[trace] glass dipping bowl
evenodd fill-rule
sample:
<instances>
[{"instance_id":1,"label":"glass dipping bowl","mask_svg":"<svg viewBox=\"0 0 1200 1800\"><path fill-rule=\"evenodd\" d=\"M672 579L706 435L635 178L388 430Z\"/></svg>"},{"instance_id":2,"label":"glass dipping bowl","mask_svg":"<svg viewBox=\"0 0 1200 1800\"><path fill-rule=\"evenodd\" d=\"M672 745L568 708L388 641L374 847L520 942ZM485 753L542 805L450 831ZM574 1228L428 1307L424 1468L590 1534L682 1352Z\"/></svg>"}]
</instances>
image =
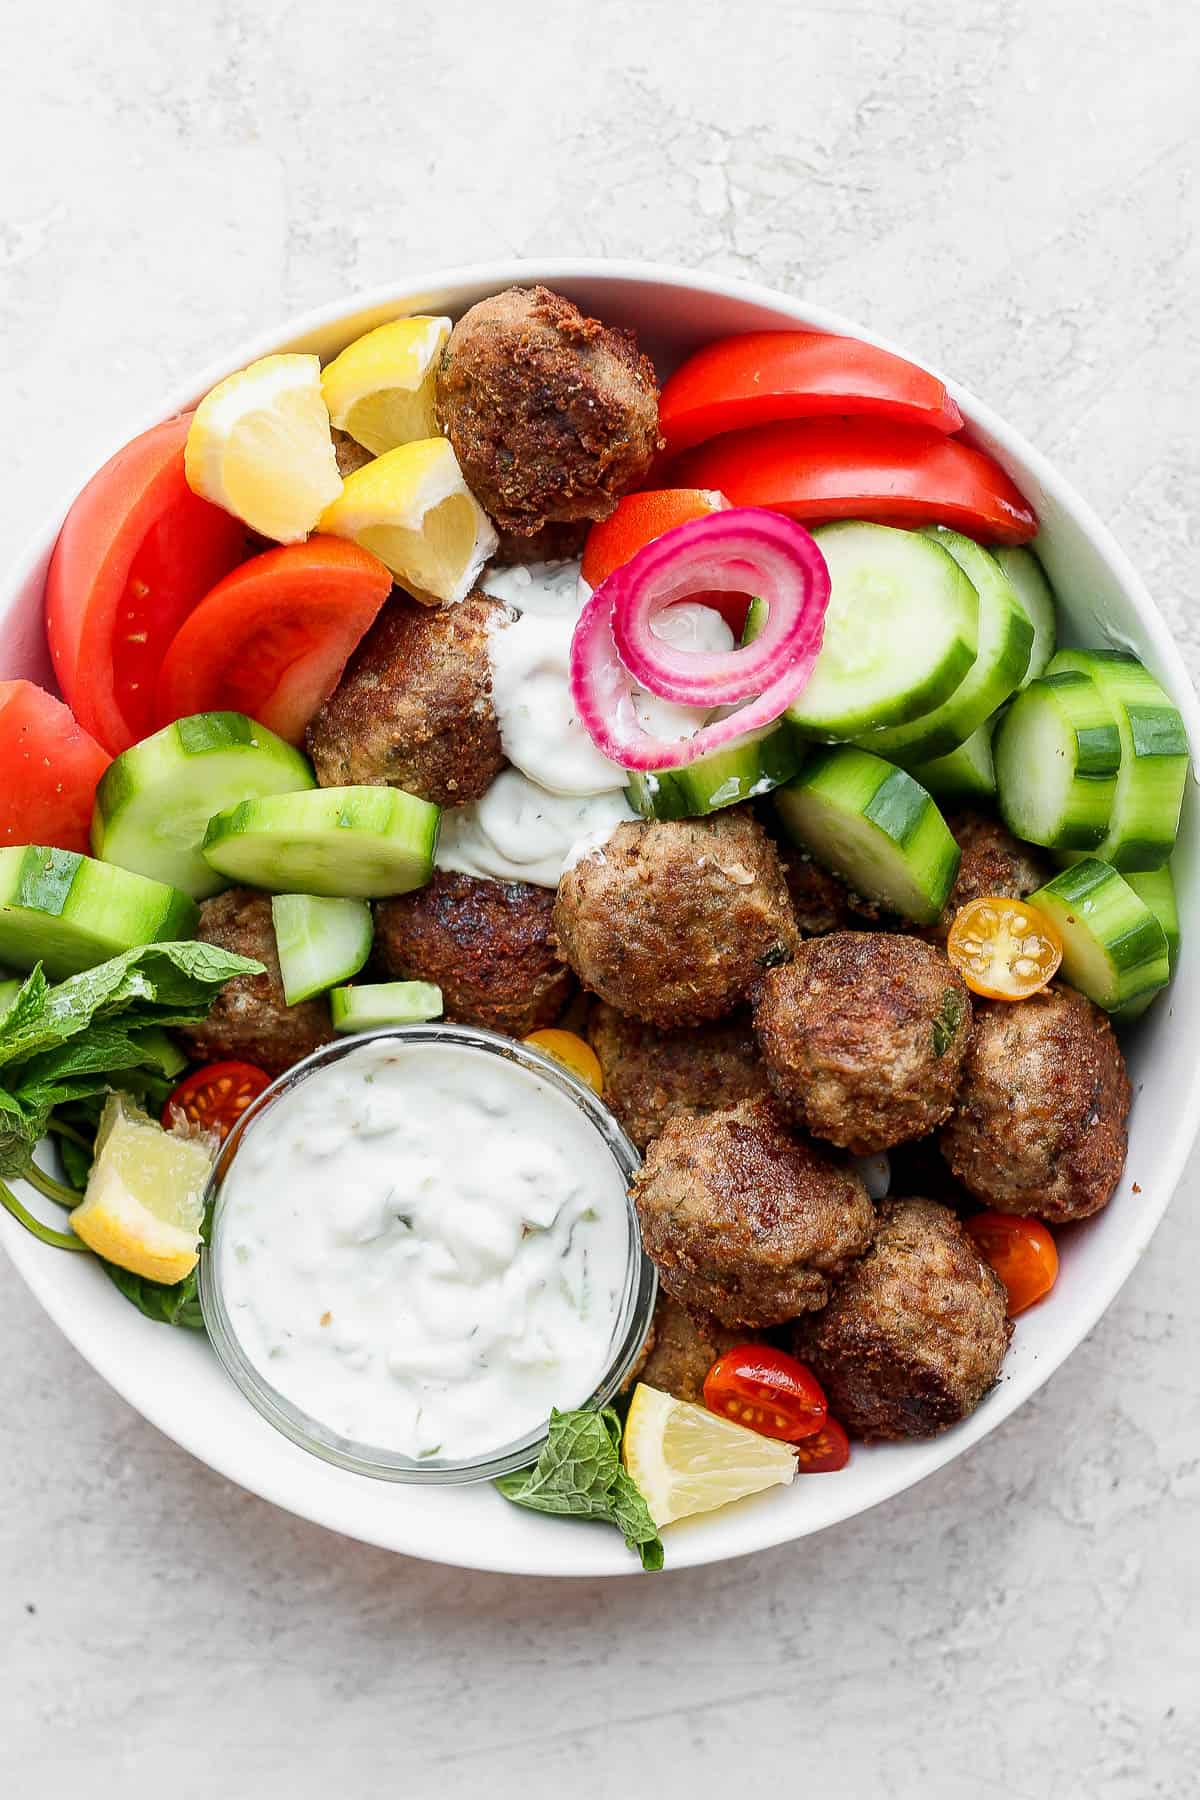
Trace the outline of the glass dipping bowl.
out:
<instances>
[{"instance_id":1,"label":"glass dipping bowl","mask_svg":"<svg viewBox=\"0 0 1200 1800\"><path fill-rule=\"evenodd\" d=\"M219 1257L229 1173L245 1140L254 1134L256 1124L281 1099L313 1075L371 1040L392 1039L407 1045L451 1044L485 1058L503 1057L546 1081L578 1108L594 1131L596 1154L612 1158L627 1190L641 1162L635 1147L591 1088L544 1052L483 1028L432 1023L388 1028L354 1035L319 1049L274 1082L243 1114L218 1154L205 1197L212 1219L199 1266L200 1301L209 1338L226 1372L262 1416L297 1445L328 1462L358 1474L402 1483L457 1484L487 1480L533 1463L545 1441L549 1421L517 1441L493 1448L473 1459L414 1457L339 1435L274 1388L244 1350L236 1334L221 1290ZM628 1253L624 1286L612 1332L604 1377L586 1405L607 1405L621 1389L639 1356L653 1316L657 1287L655 1268L643 1251L636 1209L627 1195Z\"/></svg>"}]
</instances>

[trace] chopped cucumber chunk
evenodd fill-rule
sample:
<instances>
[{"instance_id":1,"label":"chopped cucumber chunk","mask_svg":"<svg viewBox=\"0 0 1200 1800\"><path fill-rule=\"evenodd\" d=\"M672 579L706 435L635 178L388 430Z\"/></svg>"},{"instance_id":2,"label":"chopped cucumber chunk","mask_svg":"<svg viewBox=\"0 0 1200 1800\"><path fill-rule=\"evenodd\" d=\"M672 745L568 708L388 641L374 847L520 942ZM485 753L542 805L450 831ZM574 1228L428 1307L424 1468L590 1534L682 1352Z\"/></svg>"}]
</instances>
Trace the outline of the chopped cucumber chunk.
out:
<instances>
[{"instance_id":1,"label":"chopped cucumber chunk","mask_svg":"<svg viewBox=\"0 0 1200 1800\"><path fill-rule=\"evenodd\" d=\"M809 682L787 715L809 735L829 739L850 738L879 727L902 724L929 712L953 694L975 660L979 631L979 600L976 591L948 550L922 533L851 521L821 527L813 534L829 566L832 588L822 647Z\"/></svg>"},{"instance_id":2,"label":"chopped cucumber chunk","mask_svg":"<svg viewBox=\"0 0 1200 1800\"><path fill-rule=\"evenodd\" d=\"M794 781L776 791L775 804L786 835L860 894L917 923L930 924L938 920L957 874L961 853L931 795L906 772L859 748L843 747L817 753Z\"/></svg>"},{"instance_id":3,"label":"chopped cucumber chunk","mask_svg":"<svg viewBox=\"0 0 1200 1800\"><path fill-rule=\"evenodd\" d=\"M968 802L995 798L996 782L993 752L993 727L990 721L980 727L963 743L946 755L928 762L910 765L910 773L939 801Z\"/></svg>"},{"instance_id":4,"label":"chopped cucumber chunk","mask_svg":"<svg viewBox=\"0 0 1200 1800\"><path fill-rule=\"evenodd\" d=\"M697 816L764 795L796 775L803 763L806 745L794 726L786 718L720 750L716 750L686 766L652 773L629 772L627 794L631 806L641 817L663 820Z\"/></svg>"},{"instance_id":5,"label":"chopped cucumber chunk","mask_svg":"<svg viewBox=\"0 0 1200 1800\"><path fill-rule=\"evenodd\" d=\"M421 1023L439 1018L444 1010L441 987L421 981L396 981L394 982L337 987L330 994L331 1016L334 1030L343 1033L359 1032L385 1026Z\"/></svg>"},{"instance_id":6,"label":"chopped cucumber chunk","mask_svg":"<svg viewBox=\"0 0 1200 1800\"><path fill-rule=\"evenodd\" d=\"M245 799L311 789L316 785L311 766L300 752L244 714L215 711L180 719L119 755L104 774L97 789L91 832L92 849L98 858L171 885L200 900L219 891L227 882L199 853L209 820L217 813Z\"/></svg>"},{"instance_id":7,"label":"chopped cucumber chunk","mask_svg":"<svg viewBox=\"0 0 1200 1800\"><path fill-rule=\"evenodd\" d=\"M432 872L440 816L438 807L400 790L381 786L350 786L245 801L211 819L202 849L210 865L229 880L275 891L344 898L384 897L408 892L426 883Z\"/></svg>"},{"instance_id":8,"label":"chopped cucumber chunk","mask_svg":"<svg viewBox=\"0 0 1200 1800\"><path fill-rule=\"evenodd\" d=\"M1002 546L993 550L992 554L1011 583L1031 623L1034 633L1028 668L1022 686L1043 674L1055 652L1057 640L1056 603L1054 594L1036 554L1026 546Z\"/></svg>"},{"instance_id":9,"label":"chopped cucumber chunk","mask_svg":"<svg viewBox=\"0 0 1200 1800\"><path fill-rule=\"evenodd\" d=\"M40 961L52 980L72 975L144 943L191 939L198 923L198 908L187 895L170 886L76 853L38 846L0 848L0 959L27 970Z\"/></svg>"},{"instance_id":10,"label":"chopped cucumber chunk","mask_svg":"<svg viewBox=\"0 0 1200 1800\"><path fill-rule=\"evenodd\" d=\"M1046 913L1057 926L1063 941L1062 973L1066 980L1102 1008L1111 1012L1166 985L1170 972L1168 945L1163 928L1149 907L1110 864L1087 856L1063 871L1029 897L1029 905Z\"/></svg>"},{"instance_id":11,"label":"chopped cucumber chunk","mask_svg":"<svg viewBox=\"0 0 1200 1800\"><path fill-rule=\"evenodd\" d=\"M861 741L864 748L907 767L946 755L967 740L1018 689L1027 671L1035 631L1012 585L990 553L961 534L938 525L924 534L944 549L962 569L978 595L979 621L977 654L975 660L951 695L933 710L908 723L867 734Z\"/></svg>"},{"instance_id":12,"label":"chopped cucumber chunk","mask_svg":"<svg viewBox=\"0 0 1200 1800\"><path fill-rule=\"evenodd\" d=\"M279 894L272 899L272 916L286 1002L292 1006L315 996L358 973L369 956L373 938L372 910L364 900L321 897L297 894Z\"/></svg>"},{"instance_id":13,"label":"chopped cucumber chunk","mask_svg":"<svg viewBox=\"0 0 1200 1800\"><path fill-rule=\"evenodd\" d=\"M1050 848L1086 850L1099 843L1107 828L1115 795L1122 747L1113 711L1098 686L1081 671L1065 670L1045 675L1029 684L1018 696L997 728L994 751L999 809L1011 832L1027 841Z\"/></svg>"},{"instance_id":14,"label":"chopped cucumber chunk","mask_svg":"<svg viewBox=\"0 0 1200 1800\"><path fill-rule=\"evenodd\" d=\"M1106 830L1095 844L1095 854L1121 871L1155 869L1168 860L1175 842L1189 763L1189 749L1182 717L1160 685L1138 660L1125 652L1067 650L1056 653L1047 673L1052 676L1062 672L1083 673L1091 678L1111 708L1120 739L1121 759Z\"/></svg>"}]
</instances>

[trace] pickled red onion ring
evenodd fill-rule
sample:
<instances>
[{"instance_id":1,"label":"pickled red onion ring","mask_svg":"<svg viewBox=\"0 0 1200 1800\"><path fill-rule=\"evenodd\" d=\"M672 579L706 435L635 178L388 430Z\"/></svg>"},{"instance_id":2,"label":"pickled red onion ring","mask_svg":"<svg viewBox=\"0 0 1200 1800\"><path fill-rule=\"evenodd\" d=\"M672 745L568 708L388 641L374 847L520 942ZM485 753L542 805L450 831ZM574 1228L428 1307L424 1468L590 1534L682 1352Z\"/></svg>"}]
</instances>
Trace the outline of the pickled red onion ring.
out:
<instances>
[{"instance_id":1,"label":"pickled red onion ring","mask_svg":"<svg viewBox=\"0 0 1200 1800\"><path fill-rule=\"evenodd\" d=\"M695 705L714 706L747 700L775 684L808 651L813 613L823 616L829 597L829 574L822 554L806 529L787 517L761 508L726 509L683 523L651 541L600 585L612 600L613 635L621 662L638 683L663 699ZM688 652L668 646L653 631L653 621L662 611L699 593L757 596L767 603L768 615L763 629L750 645L725 652Z\"/></svg>"}]
</instances>

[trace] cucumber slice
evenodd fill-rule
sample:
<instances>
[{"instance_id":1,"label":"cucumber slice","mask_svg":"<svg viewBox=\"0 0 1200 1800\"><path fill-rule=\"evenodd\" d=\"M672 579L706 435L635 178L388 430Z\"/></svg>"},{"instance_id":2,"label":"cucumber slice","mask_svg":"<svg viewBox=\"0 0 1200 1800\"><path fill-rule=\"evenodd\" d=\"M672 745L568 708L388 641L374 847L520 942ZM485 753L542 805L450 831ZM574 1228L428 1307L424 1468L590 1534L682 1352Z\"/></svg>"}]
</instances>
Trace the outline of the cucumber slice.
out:
<instances>
[{"instance_id":1,"label":"cucumber slice","mask_svg":"<svg viewBox=\"0 0 1200 1800\"><path fill-rule=\"evenodd\" d=\"M330 994L331 1016L334 1030L341 1033L359 1032L384 1026L420 1023L439 1018L444 1010L441 987L421 981L394 981L396 982L337 987Z\"/></svg>"},{"instance_id":2,"label":"cucumber slice","mask_svg":"<svg viewBox=\"0 0 1200 1800\"><path fill-rule=\"evenodd\" d=\"M944 756L931 761L910 766L910 774L938 800L969 802L995 798L996 782L993 753L993 724L989 721L977 729L966 741Z\"/></svg>"},{"instance_id":3,"label":"cucumber slice","mask_svg":"<svg viewBox=\"0 0 1200 1800\"><path fill-rule=\"evenodd\" d=\"M775 803L785 834L858 893L915 922L929 924L938 920L957 874L961 853L932 797L910 774L859 748L843 747L817 753L795 780L775 793Z\"/></svg>"},{"instance_id":4,"label":"cucumber slice","mask_svg":"<svg viewBox=\"0 0 1200 1800\"><path fill-rule=\"evenodd\" d=\"M953 557L978 594L979 617L977 657L951 695L934 709L909 723L870 733L860 740L864 748L907 767L946 755L967 740L1018 689L1026 673L1034 637L1032 625L1011 583L988 552L961 534L938 525L923 533Z\"/></svg>"},{"instance_id":5,"label":"cucumber slice","mask_svg":"<svg viewBox=\"0 0 1200 1800\"><path fill-rule=\"evenodd\" d=\"M351 978L364 966L373 944L373 923L370 908L364 900L320 897L298 894L281 894L272 899L273 923L286 1003L293 1006Z\"/></svg>"},{"instance_id":6,"label":"cucumber slice","mask_svg":"<svg viewBox=\"0 0 1200 1800\"><path fill-rule=\"evenodd\" d=\"M347 786L246 801L212 818L201 849L208 863L229 880L276 891L345 898L371 898L401 894L425 884L432 872L440 815L437 807L399 789L380 786Z\"/></svg>"},{"instance_id":7,"label":"cucumber slice","mask_svg":"<svg viewBox=\"0 0 1200 1800\"><path fill-rule=\"evenodd\" d=\"M91 831L92 850L98 858L172 885L200 900L221 890L227 882L199 855L207 824L214 814L244 799L315 788L315 777L305 757L278 736L239 712L212 712L180 719L117 756L98 784Z\"/></svg>"},{"instance_id":8,"label":"cucumber slice","mask_svg":"<svg viewBox=\"0 0 1200 1800\"><path fill-rule=\"evenodd\" d=\"M1135 657L1122 651L1058 651L1047 672L1080 672L1090 676L1110 706L1120 735L1121 762L1106 831L1095 844L1095 854L1121 871L1155 869L1168 860L1175 842L1189 763L1189 749L1182 717L1156 680Z\"/></svg>"},{"instance_id":9,"label":"cucumber slice","mask_svg":"<svg viewBox=\"0 0 1200 1800\"><path fill-rule=\"evenodd\" d=\"M1019 694L997 728L994 751L999 810L1011 832L1029 842L1051 848L1090 849L1103 840L1114 803L1121 760L1121 740L1113 710L1097 685L1082 671L1064 668L1035 680Z\"/></svg>"},{"instance_id":10,"label":"cucumber slice","mask_svg":"<svg viewBox=\"0 0 1200 1800\"><path fill-rule=\"evenodd\" d=\"M828 564L832 585L822 647L810 679L788 716L810 735L827 739L851 738L878 727L901 724L932 711L957 688L976 658L980 604L975 590L949 551L921 533L847 520L820 528L813 534Z\"/></svg>"},{"instance_id":11,"label":"cucumber slice","mask_svg":"<svg viewBox=\"0 0 1200 1800\"><path fill-rule=\"evenodd\" d=\"M1101 1007L1110 1012L1166 985L1171 970L1165 932L1150 908L1110 864L1089 856L1063 870L1029 898L1029 905L1046 913L1057 926L1063 941L1062 973L1067 981Z\"/></svg>"},{"instance_id":12,"label":"cucumber slice","mask_svg":"<svg viewBox=\"0 0 1200 1800\"><path fill-rule=\"evenodd\" d=\"M1169 863L1155 870L1126 872L1124 880L1152 911L1162 927L1167 943L1170 967L1173 974L1182 942L1175 884Z\"/></svg>"},{"instance_id":13,"label":"cucumber slice","mask_svg":"<svg viewBox=\"0 0 1200 1800\"><path fill-rule=\"evenodd\" d=\"M688 766L651 773L629 771L626 793L631 806L641 817L666 820L705 815L733 804L763 796L800 772L807 746L794 726L785 718L733 744L702 757Z\"/></svg>"},{"instance_id":14,"label":"cucumber slice","mask_svg":"<svg viewBox=\"0 0 1200 1800\"><path fill-rule=\"evenodd\" d=\"M78 854L39 846L0 848L0 960L30 970L39 960L52 980L72 975L144 943L192 938L198 922L198 908L186 894L157 881Z\"/></svg>"},{"instance_id":15,"label":"cucumber slice","mask_svg":"<svg viewBox=\"0 0 1200 1800\"><path fill-rule=\"evenodd\" d=\"M991 553L1011 583L1032 625L1034 635L1028 668L1022 686L1043 674L1055 652L1057 640L1056 599L1035 552L1025 546L1003 546L993 549Z\"/></svg>"}]
</instances>

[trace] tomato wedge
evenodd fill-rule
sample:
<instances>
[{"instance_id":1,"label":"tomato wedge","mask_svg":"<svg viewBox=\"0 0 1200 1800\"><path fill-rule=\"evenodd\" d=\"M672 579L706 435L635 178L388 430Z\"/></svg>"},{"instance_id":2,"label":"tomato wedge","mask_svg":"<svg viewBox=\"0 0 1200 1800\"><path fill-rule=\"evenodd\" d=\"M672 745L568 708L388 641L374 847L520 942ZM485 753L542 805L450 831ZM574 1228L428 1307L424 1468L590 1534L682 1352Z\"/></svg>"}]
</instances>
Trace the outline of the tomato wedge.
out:
<instances>
[{"instance_id":1,"label":"tomato wedge","mask_svg":"<svg viewBox=\"0 0 1200 1800\"><path fill-rule=\"evenodd\" d=\"M666 382L660 398L659 427L669 457L718 434L777 421L825 415L868 414L949 434L962 428L962 416L941 380L903 358L856 339L809 331L759 331L716 340L695 353Z\"/></svg>"},{"instance_id":2,"label":"tomato wedge","mask_svg":"<svg viewBox=\"0 0 1200 1800\"><path fill-rule=\"evenodd\" d=\"M185 1078L172 1093L164 1108L161 1121L164 1129L171 1130L180 1115L193 1126L216 1134L223 1142L241 1116L258 1096L270 1085L271 1077L256 1065L239 1061L227 1061L201 1067Z\"/></svg>"},{"instance_id":3,"label":"tomato wedge","mask_svg":"<svg viewBox=\"0 0 1200 1800\"><path fill-rule=\"evenodd\" d=\"M79 726L66 705L30 681L18 680L0 683L0 845L35 843L86 854L96 785L111 759L106 751Z\"/></svg>"},{"instance_id":4,"label":"tomato wedge","mask_svg":"<svg viewBox=\"0 0 1200 1800\"><path fill-rule=\"evenodd\" d=\"M678 525L728 507L729 503L722 494L700 489L676 489L649 490L624 496L611 516L591 528L584 547L581 571L584 581L594 589L616 569L630 561L645 545Z\"/></svg>"},{"instance_id":5,"label":"tomato wedge","mask_svg":"<svg viewBox=\"0 0 1200 1800\"><path fill-rule=\"evenodd\" d=\"M165 652L181 623L204 594L246 555L246 527L222 510L190 492L184 476L184 449L190 414L154 427L124 447L91 479L69 511L50 561L45 596L47 635L59 686L83 728L114 755L154 729L155 680Z\"/></svg>"},{"instance_id":6,"label":"tomato wedge","mask_svg":"<svg viewBox=\"0 0 1200 1800\"><path fill-rule=\"evenodd\" d=\"M828 1416L819 1431L797 1443L795 1447L798 1461L797 1474L835 1472L845 1467L850 1458L850 1444L845 1430L835 1418Z\"/></svg>"},{"instance_id":7,"label":"tomato wedge","mask_svg":"<svg viewBox=\"0 0 1200 1800\"><path fill-rule=\"evenodd\" d=\"M953 921L947 938L947 956L972 991L984 997L1008 1001L1021 1001L1042 990L1057 972L1063 957L1062 937L1052 919L1023 900L1002 896L982 896L961 907Z\"/></svg>"},{"instance_id":8,"label":"tomato wedge","mask_svg":"<svg viewBox=\"0 0 1200 1800\"><path fill-rule=\"evenodd\" d=\"M1008 1293L1008 1315L1013 1318L1043 1297L1054 1286L1058 1272L1058 1255L1053 1236L1040 1220L995 1212L983 1212L966 1219L965 1226L981 1253L1000 1277Z\"/></svg>"},{"instance_id":9,"label":"tomato wedge","mask_svg":"<svg viewBox=\"0 0 1200 1800\"><path fill-rule=\"evenodd\" d=\"M1035 536L1037 517L1000 465L984 452L937 431L868 418L830 418L778 423L726 434L685 453L670 466L676 485L718 489L736 506L759 506L777 509L805 522L850 517L903 526L944 523L986 543L1020 544Z\"/></svg>"},{"instance_id":10,"label":"tomato wedge","mask_svg":"<svg viewBox=\"0 0 1200 1800\"><path fill-rule=\"evenodd\" d=\"M292 743L301 744L308 722L336 685L350 655L369 628L392 589L392 574L378 558L346 539L316 535L305 542L271 549L247 561L217 584L190 616L167 651L158 682L158 724L212 709L244 712Z\"/></svg>"},{"instance_id":11,"label":"tomato wedge","mask_svg":"<svg viewBox=\"0 0 1200 1800\"><path fill-rule=\"evenodd\" d=\"M797 1442L819 1432L826 1422L827 1406L823 1389L809 1369L788 1353L768 1345L746 1344L725 1352L711 1367L702 1388L707 1409L768 1437Z\"/></svg>"}]
</instances>

